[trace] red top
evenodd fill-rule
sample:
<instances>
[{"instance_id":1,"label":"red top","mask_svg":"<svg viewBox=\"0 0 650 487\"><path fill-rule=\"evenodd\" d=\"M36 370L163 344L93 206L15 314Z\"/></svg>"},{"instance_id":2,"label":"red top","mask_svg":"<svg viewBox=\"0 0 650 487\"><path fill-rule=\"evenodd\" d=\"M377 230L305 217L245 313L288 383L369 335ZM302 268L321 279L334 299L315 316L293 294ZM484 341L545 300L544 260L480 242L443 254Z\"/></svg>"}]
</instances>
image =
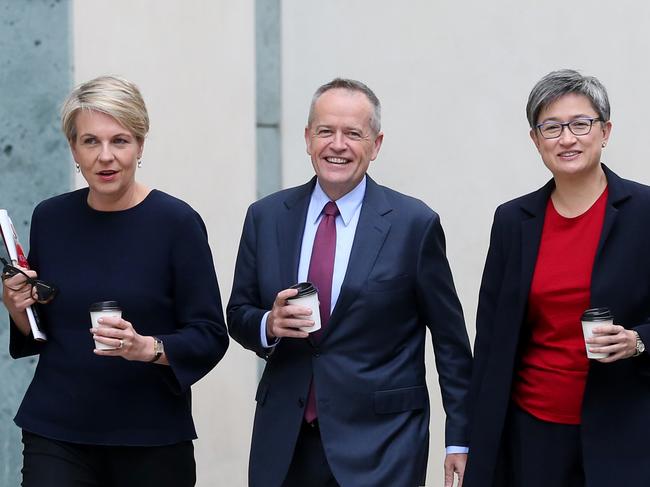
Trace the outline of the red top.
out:
<instances>
[{"instance_id":1,"label":"red top","mask_svg":"<svg viewBox=\"0 0 650 487\"><path fill-rule=\"evenodd\" d=\"M547 206L540 246L528 301L526 328L531 331L530 341L524 347L521 362L515 376L512 395L512 399L523 409L538 418L550 422L568 424L581 424L581 407L589 364L586 353L580 318L584 310L590 307L590 288L592 271L603 223L608 192L606 188L596 202L583 214L574 218L563 217L555 209L550 198Z\"/></svg>"}]
</instances>

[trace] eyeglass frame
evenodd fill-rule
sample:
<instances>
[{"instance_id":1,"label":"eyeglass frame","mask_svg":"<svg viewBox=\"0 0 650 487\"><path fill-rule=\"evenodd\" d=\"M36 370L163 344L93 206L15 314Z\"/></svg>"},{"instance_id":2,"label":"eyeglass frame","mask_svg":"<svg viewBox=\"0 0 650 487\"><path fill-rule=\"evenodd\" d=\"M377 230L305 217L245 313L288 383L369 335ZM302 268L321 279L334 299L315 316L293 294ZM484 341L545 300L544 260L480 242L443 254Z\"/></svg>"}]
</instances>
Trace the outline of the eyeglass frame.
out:
<instances>
[{"instance_id":1,"label":"eyeglass frame","mask_svg":"<svg viewBox=\"0 0 650 487\"><path fill-rule=\"evenodd\" d=\"M575 136L579 137L587 135L591 132L594 122L603 122L604 120L600 117L580 117L568 122L563 123L559 122L549 121L538 124L535 127L539 132L542 137L547 140L555 139L561 137L563 132L565 128L568 128L571 133ZM571 127L571 124L578 121L589 121L590 124L587 132L583 134L576 134ZM557 136L547 137L544 134L541 129L545 125L559 125L561 128L559 133Z\"/></svg>"},{"instance_id":2,"label":"eyeglass frame","mask_svg":"<svg viewBox=\"0 0 650 487\"><path fill-rule=\"evenodd\" d=\"M37 297L36 301L40 304L46 304L51 302L55 298L58 293L58 289L54 286L39 279L31 277L20 269L8 263L4 258L0 257L0 260L4 266L2 272L1 278L3 282L3 286L6 280L19 274L25 277L25 283L21 285L21 289L26 284L30 285L33 291L35 288ZM49 292L49 296L45 298L41 298L41 291ZM21 290L8 286L7 287L15 292Z\"/></svg>"}]
</instances>

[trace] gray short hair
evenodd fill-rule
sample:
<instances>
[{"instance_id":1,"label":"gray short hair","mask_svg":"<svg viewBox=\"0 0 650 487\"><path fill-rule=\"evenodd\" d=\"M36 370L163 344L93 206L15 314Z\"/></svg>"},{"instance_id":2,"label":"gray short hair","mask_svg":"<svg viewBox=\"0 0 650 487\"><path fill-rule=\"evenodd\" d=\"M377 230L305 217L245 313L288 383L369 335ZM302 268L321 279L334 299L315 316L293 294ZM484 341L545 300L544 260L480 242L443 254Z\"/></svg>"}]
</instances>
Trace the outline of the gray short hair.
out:
<instances>
[{"instance_id":1,"label":"gray short hair","mask_svg":"<svg viewBox=\"0 0 650 487\"><path fill-rule=\"evenodd\" d=\"M547 106L566 94L574 93L583 95L589 99L594 109L603 121L608 121L610 117L610 106L606 89L598 79L592 76L583 76L577 71L569 69L564 69L551 72L538 81L530 93L526 108L526 115L531 128L535 128L540 112Z\"/></svg>"},{"instance_id":2,"label":"gray short hair","mask_svg":"<svg viewBox=\"0 0 650 487\"><path fill-rule=\"evenodd\" d=\"M100 76L77 86L67 97L61 109L61 124L62 130L66 137L71 143L77 137L75 119L79 110L91 110L104 113L114 118L123 126L130 131L139 142L143 142L149 130L149 119L145 103L137 86L128 80L115 76Z\"/></svg>"},{"instance_id":3,"label":"gray short hair","mask_svg":"<svg viewBox=\"0 0 650 487\"><path fill-rule=\"evenodd\" d=\"M356 80L341 78L336 78L331 81L319 87L313 95L310 107L308 119L308 127L313 121L315 104L319 97L326 92L333 89L344 89L350 91L359 92L365 95L370 102L373 108L373 112L370 121L370 127L377 135L381 129L381 105L379 100L373 91L368 86L361 82Z\"/></svg>"}]
</instances>

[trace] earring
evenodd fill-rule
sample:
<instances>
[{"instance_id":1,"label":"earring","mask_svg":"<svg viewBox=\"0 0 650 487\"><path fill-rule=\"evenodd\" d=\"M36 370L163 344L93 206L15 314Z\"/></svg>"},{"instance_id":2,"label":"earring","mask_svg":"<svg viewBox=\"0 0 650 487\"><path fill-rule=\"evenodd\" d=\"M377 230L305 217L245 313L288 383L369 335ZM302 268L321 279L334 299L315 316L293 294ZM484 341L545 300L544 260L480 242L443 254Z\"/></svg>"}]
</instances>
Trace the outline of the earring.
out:
<instances>
[{"instance_id":1,"label":"earring","mask_svg":"<svg viewBox=\"0 0 650 487\"><path fill-rule=\"evenodd\" d=\"M77 164L75 164L77 174L78 173L80 173L80 166L77 162Z\"/></svg>"},{"instance_id":2,"label":"earring","mask_svg":"<svg viewBox=\"0 0 650 487\"><path fill-rule=\"evenodd\" d=\"M604 149L606 147L606 143L604 140L602 143L602 148Z\"/></svg>"},{"instance_id":3,"label":"earring","mask_svg":"<svg viewBox=\"0 0 650 487\"><path fill-rule=\"evenodd\" d=\"M142 167L142 159L140 159L142 158L138 159L137 163L137 167L140 168Z\"/></svg>"}]
</instances>

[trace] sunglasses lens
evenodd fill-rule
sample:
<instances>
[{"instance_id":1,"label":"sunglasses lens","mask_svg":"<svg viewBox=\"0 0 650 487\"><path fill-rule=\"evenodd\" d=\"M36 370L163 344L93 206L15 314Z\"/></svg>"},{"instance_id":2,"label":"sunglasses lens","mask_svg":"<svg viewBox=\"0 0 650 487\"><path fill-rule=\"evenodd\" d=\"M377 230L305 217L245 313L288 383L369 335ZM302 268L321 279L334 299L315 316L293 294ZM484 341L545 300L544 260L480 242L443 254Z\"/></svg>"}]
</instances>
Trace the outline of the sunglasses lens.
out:
<instances>
[{"instance_id":1,"label":"sunglasses lens","mask_svg":"<svg viewBox=\"0 0 650 487\"><path fill-rule=\"evenodd\" d=\"M37 282L35 286L36 290L37 297L38 297L37 301L42 304L46 304L50 302L55 297L56 293L56 288L53 287L41 282Z\"/></svg>"}]
</instances>

